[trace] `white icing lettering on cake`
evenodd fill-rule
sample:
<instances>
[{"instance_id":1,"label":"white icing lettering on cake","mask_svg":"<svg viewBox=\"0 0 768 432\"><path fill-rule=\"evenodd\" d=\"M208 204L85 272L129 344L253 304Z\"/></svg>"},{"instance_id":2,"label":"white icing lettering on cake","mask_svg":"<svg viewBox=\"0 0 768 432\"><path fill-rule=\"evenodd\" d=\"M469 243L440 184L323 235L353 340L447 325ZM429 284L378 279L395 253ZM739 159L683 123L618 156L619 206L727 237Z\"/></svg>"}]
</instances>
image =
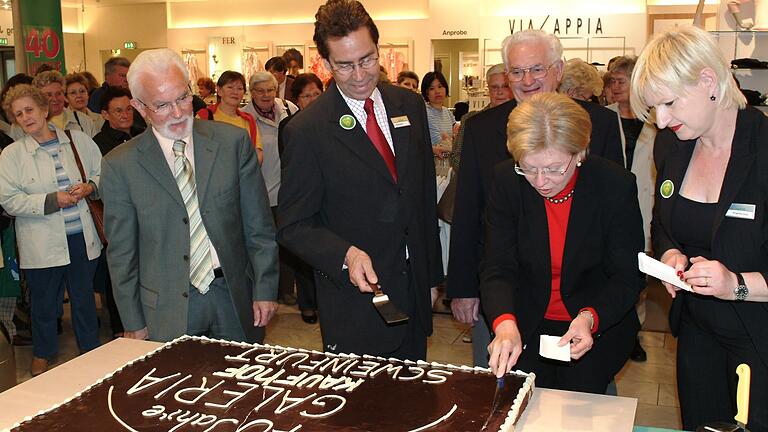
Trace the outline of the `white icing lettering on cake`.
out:
<instances>
[{"instance_id":1,"label":"white icing lettering on cake","mask_svg":"<svg viewBox=\"0 0 768 432\"><path fill-rule=\"evenodd\" d=\"M312 388L316 386L324 379L324 375L314 374L316 375L311 375L307 377L296 385L296 387L301 388Z\"/></svg>"},{"instance_id":2,"label":"white icing lettering on cake","mask_svg":"<svg viewBox=\"0 0 768 432\"><path fill-rule=\"evenodd\" d=\"M193 387L187 388L177 391L174 395L174 397L177 402L190 405L195 403L210 392L215 389L219 386L225 382L222 380L212 387L206 387L207 381L206 377L202 377L201 382L202 380L201 386L197 387ZM192 399L188 399L181 397L187 393L196 394L198 395Z\"/></svg>"},{"instance_id":3,"label":"white icing lettering on cake","mask_svg":"<svg viewBox=\"0 0 768 432\"><path fill-rule=\"evenodd\" d=\"M126 392L129 396L137 392L138 392L169 379L171 379L181 375L181 373L177 373L164 377L153 377L152 375L157 369L153 368L133 386Z\"/></svg>"},{"instance_id":4,"label":"white icing lettering on cake","mask_svg":"<svg viewBox=\"0 0 768 432\"><path fill-rule=\"evenodd\" d=\"M346 403L346 398L338 395L324 395L315 399L312 403L312 405L323 407L327 406L326 399L339 401L339 405L335 409L322 413L317 413L313 414L309 413L305 410L300 412L300 416L311 418L323 418L328 417L343 409Z\"/></svg>"},{"instance_id":5,"label":"white icing lettering on cake","mask_svg":"<svg viewBox=\"0 0 768 432\"><path fill-rule=\"evenodd\" d=\"M225 359L229 361L240 362L247 362L251 361L248 355L261 349L258 345L253 347L247 350L236 356L226 355Z\"/></svg>"},{"instance_id":6,"label":"white icing lettering on cake","mask_svg":"<svg viewBox=\"0 0 768 432\"><path fill-rule=\"evenodd\" d=\"M402 376L398 376L399 381L410 381L419 379L425 374L425 370L421 367L411 366L407 368L409 372L415 373L413 374L415 375L408 377Z\"/></svg>"},{"instance_id":7,"label":"white icing lettering on cake","mask_svg":"<svg viewBox=\"0 0 768 432\"><path fill-rule=\"evenodd\" d=\"M288 375L285 379L275 380L273 383L276 385L295 386L309 374L307 372L303 372L299 375Z\"/></svg>"},{"instance_id":8,"label":"white icing lettering on cake","mask_svg":"<svg viewBox=\"0 0 768 432\"><path fill-rule=\"evenodd\" d=\"M303 397L290 397L291 390L287 390L283 396L282 401L279 406L275 409L274 413L278 415L282 414L288 410L292 408L296 407L302 403L315 397L317 393L313 393L307 396Z\"/></svg>"},{"instance_id":9,"label":"white icing lettering on cake","mask_svg":"<svg viewBox=\"0 0 768 432\"><path fill-rule=\"evenodd\" d=\"M298 365L297 367L302 370L313 372L315 371L327 361L331 359L328 357L323 357L318 360L308 360L309 364L305 365Z\"/></svg>"},{"instance_id":10,"label":"white icing lettering on cake","mask_svg":"<svg viewBox=\"0 0 768 432\"><path fill-rule=\"evenodd\" d=\"M292 353L279 360L275 362L278 365L282 365L286 363L290 359L293 357L297 357L300 359L295 361L290 366L296 367L297 365L306 361L309 359L309 354L299 352L301 353Z\"/></svg>"},{"instance_id":11,"label":"white icing lettering on cake","mask_svg":"<svg viewBox=\"0 0 768 432\"><path fill-rule=\"evenodd\" d=\"M162 405L153 405L151 408L142 412L142 416L150 418L155 417L160 415L165 411L165 407Z\"/></svg>"},{"instance_id":12,"label":"white icing lettering on cake","mask_svg":"<svg viewBox=\"0 0 768 432\"><path fill-rule=\"evenodd\" d=\"M418 428L410 430L409 432L419 432L430 428L437 425L442 422L446 421L457 409L457 405L455 403L447 414L443 416L428 424Z\"/></svg>"},{"instance_id":13,"label":"white icing lettering on cake","mask_svg":"<svg viewBox=\"0 0 768 432\"><path fill-rule=\"evenodd\" d=\"M339 357L335 357L330 360L320 367L320 372L325 372L329 367L333 373L338 373L346 367L350 363L355 363L358 361L355 359L344 359Z\"/></svg>"},{"instance_id":14,"label":"white icing lettering on cake","mask_svg":"<svg viewBox=\"0 0 768 432\"><path fill-rule=\"evenodd\" d=\"M154 399L158 400L164 396L167 393L179 385L183 382L192 377L192 375L188 375L183 378L164 390L154 396Z\"/></svg>"},{"instance_id":15,"label":"white icing lettering on cake","mask_svg":"<svg viewBox=\"0 0 768 432\"><path fill-rule=\"evenodd\" d=\"M396 365L388 363L381 367L377 370L371 372L370 375L371 378L375 378L377 376L381 373L386 371L387 373L391 375L393 379L396 379L402 368L402 365Z\"/></svg>"},{"instance_id":16,"label":"white icing lettering on cake","mask_svg":"<svg viewBox=\"0 0 768 432\"><path fill-rule=\"evenodd\" d=\"M225 404L218 404L210 402L205 402L205 406L207 407L225 409L229 409L231 405L239 400L255 389L259 387L259 384L250 383L238 382L237 385L248 388L247 390L240 392L241 391L224 390L223 394L230 396L236 396Z\"/></svg>"},{"instance_id":17,"label":"white icing lettering on cake","mask_svg":"<svg viewBox=\"0 0 768 432\"><path fill-rule=\"evenodd\" d=\"M427 371L427 376L433 380L426 380L428 379L423 380L424 383L431 384L441 384L446 382L447 376L453 375L453 372L444 370L434 369L430 369L432 370Z\"/></svg>"},{"instance_id":18,"label":"white icing lettering on cake","mask_svg":"<svg viewBox=\"0 0 768 432\"><path fill-rule=\"evenodd\" d=\"M365 360L357 364L357 369L349 372L350 375L358 377L366 377L370 371L380 366L381 363L379 362L369 360Z\"/></svg>"},{"instance_id":19,"label":"white icing lettering on cake","mask_svg":"<svg viewBox=\"0 0 768 432\"><path fill-rule=\"evenodd\" d=\"M112 403L112 394L115 386L110 386L109 388L107 397L108 401L108 408L113 418L119 423L127 430L131 432L139 432L134 429L127 424L120 418L118 416L114 410Z\"/></svg>"}]
</instances>

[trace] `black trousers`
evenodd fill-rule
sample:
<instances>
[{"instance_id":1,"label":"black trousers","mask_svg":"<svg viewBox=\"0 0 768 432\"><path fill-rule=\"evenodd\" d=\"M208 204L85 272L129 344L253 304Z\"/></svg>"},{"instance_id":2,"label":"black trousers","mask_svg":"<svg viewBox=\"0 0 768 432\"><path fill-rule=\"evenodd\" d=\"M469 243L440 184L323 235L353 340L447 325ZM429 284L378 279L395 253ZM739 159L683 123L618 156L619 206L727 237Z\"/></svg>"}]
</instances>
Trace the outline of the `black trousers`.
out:
<instances>
[{"instance_id":1,"label":"black trousers","mask_svg":"<svg viewBox=\"0 0 768 432\"><path fill-rule=\"evenodd\" d=\"M731 302L708 297L683 293L685 296L678 334L677 367L678 390L684 430L694 430L702 424L717 421L733 423L736 412L736 391L738 379L735 370L740 363L747 363L751 369L750 402L748 424L749 429L754 432L768 432L768 367L756 351L755 344L767 344L768 341L753 341L744 327Z\"/></svg>"},{"instance_id":2,"label":"black trousers","mask_svg":"<svg viewBox=\"0 0 768 432\"><path fill-rule=\"evenodd\" d=\"M524 341L525 347L514 369L535 373L537 387L601 394L605 394L607 386L614 378L615 374L622 368L634 346L637 331L625 331L632 323L628 321L620 324L595 339L593 346L581 359L564 362L544 358L539 355L540 335L563 336L567 331L571 321L553 321L544 319L530 339Z\"/></svg>"}]
</instances>

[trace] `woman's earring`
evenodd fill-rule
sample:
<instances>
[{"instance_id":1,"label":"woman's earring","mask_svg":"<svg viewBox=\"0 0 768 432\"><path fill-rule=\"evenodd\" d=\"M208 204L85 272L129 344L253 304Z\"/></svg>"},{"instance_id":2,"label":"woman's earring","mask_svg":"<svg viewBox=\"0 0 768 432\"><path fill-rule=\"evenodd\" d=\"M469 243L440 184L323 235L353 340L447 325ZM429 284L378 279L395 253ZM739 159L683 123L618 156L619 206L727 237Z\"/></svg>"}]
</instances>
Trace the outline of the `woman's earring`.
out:
<instances>
[{"instance_id":1,"label":"woman's earring","mask_svg":"<svg viewBox=\"0 0 768 432\"><path fill-rule=\"evenodd\" d=\"M581 167L582 165L582 161L580 160L578 160L576 165L577 167Z\"/></svg>"},{"instance_id":2,"label":"woman's earring","mask_svg":"<svg viewBox=\"0 0 768 432\"><path fill-rule=\"evenodd\" d=\"M711 101L715 101L716 100L716 96L715 95L711 95L710 98Z\"/></svg>"}]
</instances>

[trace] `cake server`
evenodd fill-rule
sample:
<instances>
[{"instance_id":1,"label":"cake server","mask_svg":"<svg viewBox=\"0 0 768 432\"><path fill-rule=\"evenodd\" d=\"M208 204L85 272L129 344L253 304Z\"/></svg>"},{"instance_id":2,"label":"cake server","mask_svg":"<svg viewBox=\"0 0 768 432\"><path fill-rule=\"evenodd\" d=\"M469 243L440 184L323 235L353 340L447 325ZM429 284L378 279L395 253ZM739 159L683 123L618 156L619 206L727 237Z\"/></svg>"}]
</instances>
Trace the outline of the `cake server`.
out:
<instances>
[{"instance_id":1,"label":"cake server","mask_svg":"<svg viewBox=\"0 0 768 432\"><path fill-rule=\"evenodd\" d=\"M401 324L407 322L410 317L401 311L392 303L387 295L383 293L379 285L375 284L369 282L369 286L373 290L374 296L372 300L373 304L377 311L387 324L390 325Z\"/></svg>"},{"instance_id":2,"label":"cake server","mask_svg":"<svg viewBox=\"0 0 768 432\"><path fill-rule=\"evenodd\" d=\"M481 431L486 429L494 413L498 408L501 401L501 391L504 387L505 383L503 375L496 380L496 387L491 408L487 418L481 429Z\"/></svg>"}]
</instances>

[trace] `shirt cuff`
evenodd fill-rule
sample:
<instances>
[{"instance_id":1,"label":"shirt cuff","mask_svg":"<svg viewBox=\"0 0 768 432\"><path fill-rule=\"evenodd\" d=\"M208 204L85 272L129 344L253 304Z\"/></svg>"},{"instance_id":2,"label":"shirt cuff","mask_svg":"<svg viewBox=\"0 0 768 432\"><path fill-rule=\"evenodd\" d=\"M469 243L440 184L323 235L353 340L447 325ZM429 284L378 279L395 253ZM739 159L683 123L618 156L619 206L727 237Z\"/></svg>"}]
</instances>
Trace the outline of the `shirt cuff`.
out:
<instances>
[{"instance_id":1,"label":"shirt cuff","mask_svg":"<svg viewBox=\"0 0 768 432\"><path fill-rule=\"evenodd\" d=\"M508 313L507 314L503 314L496 318L492 324L492 328L495 333L495 331L498 325L505 321L511 320L515 322L516 324L516 318L514 314Z\"/></svg>"},{"instance_id":2,"label":"shirt cuff","mask_svg":"<svg viewBox=\"0 0 768 432\"><path fill-rule=\"evenodd\" d=\"M591 313L593 318L593 323L591 328L590 330L592 334L596 333L598 328L599 328L599 317L595 309L591 307L585 307L580 310L579 313L584 312L582 311L587 311Z\"/></svg>"},{"instance_id":3,"label":"shirt cuff","mask_svg":"<svg viewBox=\"0 0 768 432\"><path fill-rule=\"evenodd\" d=\"M52 192L47 194L44 202L44 215L48 215L57 212L59 209L57 198L57 192Z\"/></svg>"}]
</instances>

